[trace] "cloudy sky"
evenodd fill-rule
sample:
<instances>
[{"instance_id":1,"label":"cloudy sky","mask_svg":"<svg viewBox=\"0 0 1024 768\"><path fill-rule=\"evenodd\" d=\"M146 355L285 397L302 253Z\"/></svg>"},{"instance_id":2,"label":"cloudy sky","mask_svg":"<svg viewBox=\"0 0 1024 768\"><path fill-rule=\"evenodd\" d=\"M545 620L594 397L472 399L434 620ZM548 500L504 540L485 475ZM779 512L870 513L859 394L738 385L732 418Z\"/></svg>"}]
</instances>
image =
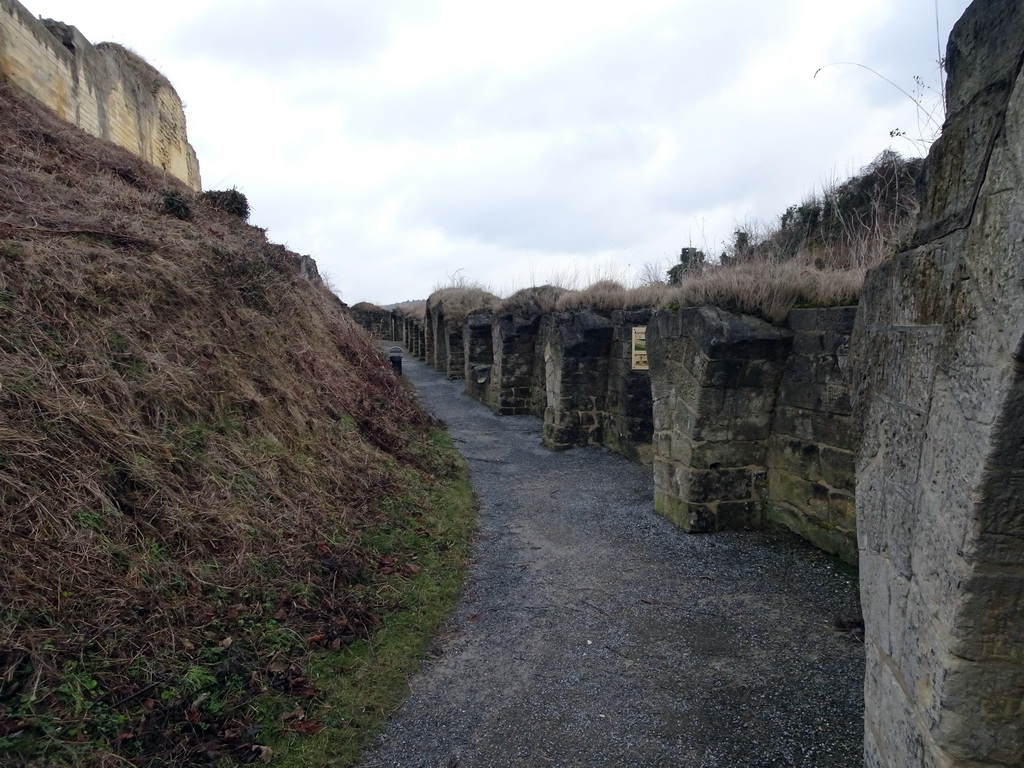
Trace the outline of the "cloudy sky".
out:
<instances>
[{"instance_id":1,"label":"cloudy sky","mask_svg":"<svg viewBox=\"0 0 1024 768\"><path fill-rule=\"evenodd\" d=\"M939 89L936 8L941 48L969 0L373 0L183 0L161 7L132 0L21 0L32 13L76 25L91 42L110 40L133 48L169 77L185 102L190 140L198 153L205 189L239 188L249 196L254 224L268 228L270 238L313 257L344 301L387 303L424 297L435 288L460 278L485 284L502 296L524 286L556 281L586 283L604 276L633 281L648 263L668 268L684 245L718 253L735 228L751 221L770 221L826 181L846 178L887 147L919 154L912 142L889 138L894 128L925 139L934 132L902 89L914 94L916 75L931 89ZM921 96L928 109L937 104L934 90Z\"/></svg>"}]
</instances>

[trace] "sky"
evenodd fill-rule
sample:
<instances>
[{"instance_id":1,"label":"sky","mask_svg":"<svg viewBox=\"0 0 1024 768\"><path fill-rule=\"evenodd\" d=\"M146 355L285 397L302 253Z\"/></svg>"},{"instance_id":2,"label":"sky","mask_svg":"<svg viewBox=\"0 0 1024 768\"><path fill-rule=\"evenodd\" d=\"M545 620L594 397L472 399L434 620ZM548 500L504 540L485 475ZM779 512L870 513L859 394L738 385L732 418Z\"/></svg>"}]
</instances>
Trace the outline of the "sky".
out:
<instances>
[{"instance_id":1,"label":"sky","mask_svg":"<svg viewBox=\"0 0 1024 768\"><path fill-rule=\"evenodd\" d=\"M950 30L969 0L515 0L179 0L171 7L125 0L21 0L32 13L74 25L92 42L113 41L134 49L169 78L185 103L189 140L198 153L204 189L238 188L249 197L252 223L267 229L269 238L316 260L321 273L344 301L386 304L425 297L437 288L460 280L481 284L500 296L549 281L580 288L601 278L633 283L671 266L685 245L717 255L736 229L770 226L784 210L830 182L846 179L888 147L913 156L937 132L922 115L940 109L940 60Z\"/></svg>"}]
</instances>

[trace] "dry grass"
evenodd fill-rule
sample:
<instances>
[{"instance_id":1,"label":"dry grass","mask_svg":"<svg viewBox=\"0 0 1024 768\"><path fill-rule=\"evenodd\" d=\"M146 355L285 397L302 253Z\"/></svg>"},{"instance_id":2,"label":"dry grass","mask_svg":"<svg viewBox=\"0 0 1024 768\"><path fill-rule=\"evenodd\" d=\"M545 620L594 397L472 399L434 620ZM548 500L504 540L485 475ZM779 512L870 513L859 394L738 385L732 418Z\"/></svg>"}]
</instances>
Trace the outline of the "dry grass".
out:
<instances>
[{"instance_id":1,"label":"dry grass","mask_svg":"<svg viewBox=\"0 0 1024 768\"><path fill-rule=\"evenodd\" d=\"M499 299L484 287L476 284L466 284L455 285L435 290L428 298L426 304L426 311L432 314L441 311L448 322L461 322L472 311L483 309L492 309L497 306Z\"/></svg>"},{"instance_id":2,"label":"dry grass","mask_svg":"<svg viewBox=\"0 0 1024 768\"><path fill-rule=\"evenodd\" d=\"M401 312L415 319L422 321L425 319L426 313L426 302L423 301L401 309Z\"/></svg>"},{"instance_id":3,"label":"dry grass","mask_svg":"<svg viewBox=\"0 0 1024 768\"><path fill-rule=\"evenodd\" d=\"M555 285L548 284L540 286L521 289L504 299L497 305L496 310L503 313L516 312L529 312L534 311L542 313L548 313L556 310L559 299L567 290Z\"/></svg>"},{"instance_id":4,"label":"dry grass","mask_svg":"<svg viewBox=\"0 0 1024 768\"><path fill-rule=\"evenodd\" d=\"M668 287L662 284L652 284L629 288L612 281L600 281L583 290L567 292L559 297L556 307L557 311L564 312L578 311L586 309L593 309L603 311L645 309L659 306L664 303Z\"/></svg>"},{"instance_id":5,"label":"dry grass","mask_svg":"<svg viewBox=\"0 0 1024 768\"><path fill-rule=\"evenodd\" d=\"M866 272L863 268L840 270L820 269L811 264L792 261L751 263L708 270L697 276L686 277L679 285L668 287L662 297L661 306L690 306L715 305L730 311L758 316L775 324L783 323L790 310L796 306L830 307L851 305L857 302Z\"/></svg>"},{"instance_id":6,"label":"dry grass","mask_svg":"<svg viewBox=\"0 0 1024 768\"><path fill-rule=\"evenodd\" d=\"M298 256L266 241L263 232L204 203L180 184L117 148L86 136L0 83L0 541L0 763L13 766L24 760L102 765L154 759L165 765L192 764L209 752L246 761L254 757L253 709L244 702L269 691L316 696L300 665L311 646L336 647L371 634L392 605L378 584L382 570L403 568L403 553L363 549L360 534L382 517L381 503L409 497L431 514L416 492L455 470L450 458L433 450L430 421L375 348L323 285L301 277ZM192 200L190 221L167 215L166 191Z\"/></svg>"}]
</instances>

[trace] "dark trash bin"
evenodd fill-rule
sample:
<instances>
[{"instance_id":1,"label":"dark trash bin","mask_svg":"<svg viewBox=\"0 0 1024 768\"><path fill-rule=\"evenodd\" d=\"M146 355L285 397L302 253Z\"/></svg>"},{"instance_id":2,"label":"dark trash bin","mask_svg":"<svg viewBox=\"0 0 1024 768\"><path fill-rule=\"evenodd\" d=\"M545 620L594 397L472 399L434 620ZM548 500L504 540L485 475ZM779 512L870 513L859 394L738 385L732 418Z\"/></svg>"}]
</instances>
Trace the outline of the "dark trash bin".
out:
<instances>
[{"instance_id":1,"label":"dark trash bin","mask_svg":"<svg viewBox=\"0 0 1024 768\"><path fill-rule=\"evenodd\" d=\"M391 364L400 376L402 373L402 347L394 346L387 350L388 357Z\"/></svg>"}]
</instances>

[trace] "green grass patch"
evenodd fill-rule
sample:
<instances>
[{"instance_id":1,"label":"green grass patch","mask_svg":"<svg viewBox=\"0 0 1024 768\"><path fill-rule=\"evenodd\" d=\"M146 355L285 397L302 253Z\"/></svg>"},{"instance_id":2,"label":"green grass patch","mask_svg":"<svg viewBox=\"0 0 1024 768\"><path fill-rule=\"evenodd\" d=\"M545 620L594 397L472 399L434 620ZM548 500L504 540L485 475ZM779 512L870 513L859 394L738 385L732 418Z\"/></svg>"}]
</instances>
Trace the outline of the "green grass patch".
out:
<instances>
[{"instance_id":1,"label":"green grass patch","mask_svg":"<svg viewBox=\"0 0 1024 768\"><path fill-rule=\"evenodd\" d=\"M311 703L266 696L257 705L263 712L257 719L268 724L265 742L273 749L274 764L287 768L303 766L355 766L368 739L376 733L404 699L408 679L428 653L436 635L453 612L463 586L476 519L474 499L465 466L459 458L457 470L441 480L426 479L427 488L402 499L385 503L380 519L361 533L359 544L378 555L386 576L371 585L392 608L372 637L310 659L305 673L318 695ZM447 436L442 437L444 452L456 455Z\"/></svg>"}]
</instances>

